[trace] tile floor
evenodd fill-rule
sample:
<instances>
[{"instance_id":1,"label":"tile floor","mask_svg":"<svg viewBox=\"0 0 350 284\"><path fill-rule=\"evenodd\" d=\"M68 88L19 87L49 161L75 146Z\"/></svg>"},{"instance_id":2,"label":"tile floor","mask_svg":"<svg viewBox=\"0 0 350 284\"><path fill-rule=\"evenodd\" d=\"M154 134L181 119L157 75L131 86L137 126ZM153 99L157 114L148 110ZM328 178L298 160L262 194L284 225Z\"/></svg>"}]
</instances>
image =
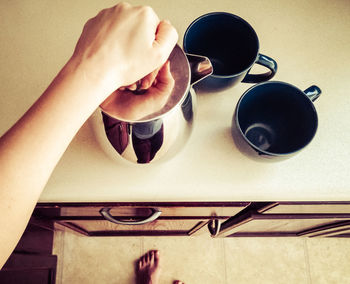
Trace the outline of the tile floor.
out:
<instances>
[{"instance_id":1,"label":"tile floor","mask_svg":"<svg viewBox=\"0 0 350 284\"><path fill-rule=\"evenodd\" d=\"M213 239L207 236L191 237L113 237L97 238L85 237L59 226L55 234L54 247L54 253L58 255L57 284L92 283L111 283L126 284L135 283L134 271L135 261L148 250L156 249L160 251L162 259L162 269L161 284L172 284L174 280L179 279L188 284L196 284L273 283L319 284L324 283L345 284L350 283L350 239L332 238L316 238L312 239L304 238L247 238Z\"/></svg>"}]
</instances>

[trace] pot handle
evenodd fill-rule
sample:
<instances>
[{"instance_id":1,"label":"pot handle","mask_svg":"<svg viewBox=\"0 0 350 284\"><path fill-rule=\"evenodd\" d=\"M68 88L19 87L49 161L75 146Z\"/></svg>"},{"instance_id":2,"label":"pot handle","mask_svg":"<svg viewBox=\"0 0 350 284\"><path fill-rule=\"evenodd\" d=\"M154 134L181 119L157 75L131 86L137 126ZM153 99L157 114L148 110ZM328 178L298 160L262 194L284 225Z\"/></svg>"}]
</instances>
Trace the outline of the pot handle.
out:
<instances>
[{"instance_id":1,"label":"pot handle","mask_svg":"<svg viewBox=\"0 0 350 284\"><path fill-rule=\"evenodd\" d=\"M309 98L313 103L321 94L322 93L321 89L317 86L315 85L313 85L311 86L305 90L304 91L304 92Z\"/></svg>"},{"instance_id":2,"label":"pot handle","mask_svg":"<svg viewBox=\"0 0 350 284\"><path fill-rule=\"evenodd\" d=\"M186 53L186 55L190 65L191 75L191 80L190 85L193 85L197 83L203 79L207 77L213 73L213 69L212 65L210 61L207 57L191 54Z\"/></svg>"},{"instance_id":3,"label":"pot handle","mask_svg":"<svg viewBox=\"0 0 350 284\"><path fill-rule=\"evenodd\" d=\"M266 73L260 74L249 74L249 71L248 73L244 78L242 82L247 83L258 83L270 80L276 74L277 70L277 62L273 59L272 58L262 54L258 54L258 55L257 59L255 63L263 66L269 69L270 70Z\"/></svg>"}]
</instances>

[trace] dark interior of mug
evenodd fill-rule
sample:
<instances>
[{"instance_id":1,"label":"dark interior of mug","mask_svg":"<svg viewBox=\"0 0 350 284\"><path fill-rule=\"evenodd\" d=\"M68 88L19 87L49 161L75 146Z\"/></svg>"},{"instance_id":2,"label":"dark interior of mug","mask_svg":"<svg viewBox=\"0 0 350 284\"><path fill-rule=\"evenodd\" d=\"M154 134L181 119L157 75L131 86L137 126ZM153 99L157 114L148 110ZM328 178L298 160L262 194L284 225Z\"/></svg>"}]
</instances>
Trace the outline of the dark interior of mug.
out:
<instances>
[{"instance_id":1,"label":"dark interior of mug","mask_svg":"<svg viewBox=\"0 0 350 284\"><path fill-rule=\"evenodd\" d=\"M312 102L303 92L290 85L277 82L268 82L252 88L242 98L238 106L237 118L241 131L250 142L263 151L275 154L286 154L294 152L304 147L311 141L315 134L317 127L317 115Z\"/></svg>"},{"instance_id":2,"label":"dark interior of mug","mask_svg":"<svg viewBox=\"0 0 350 284\"><path fill-rule=\"evenodd\" d=\"M256 33L248 23L237 16L226 13L212 13L201 17L192 23L187 30L184 37L184 48L185 52L195 54L206 56L211 60L214 71L214 75L227 76L238 74L250 68L255 61L258 53L259 45L258 39Z\"/></svg>"}]
</instances>

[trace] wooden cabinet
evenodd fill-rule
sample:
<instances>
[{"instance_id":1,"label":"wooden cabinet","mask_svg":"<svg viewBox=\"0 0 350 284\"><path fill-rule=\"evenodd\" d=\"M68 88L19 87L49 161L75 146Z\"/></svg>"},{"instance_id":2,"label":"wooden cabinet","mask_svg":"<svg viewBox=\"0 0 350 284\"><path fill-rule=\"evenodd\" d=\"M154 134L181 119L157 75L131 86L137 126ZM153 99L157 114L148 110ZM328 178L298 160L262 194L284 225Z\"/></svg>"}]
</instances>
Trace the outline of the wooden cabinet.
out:
<instances>
[{"instance_id":1,"label":"wooden cabinet","mask_svg":"<svg viewBox=\"0 0 350 284\"><path fill-rule=\"evenodd\" d=\"M253 203L243 211L222 223L219 229L214 234L219 237L260 237L276 236L295 237L299 236L312 237L350 237L350 202L275 202L273 203Z\"/></svg>"},{"instance_id":2,"label":"wooden cabinet","mask_svg":"<svg viewBox=\"0 0 350 284\"><path fill-rule=\"evenodd\" d=\"M55 284L57 261L57 256L52 254L53 239L54 233L53 225L52 221L47 221L43 222L32 217L29 223L14 251L8 259L6 263L0 271L0 283L3 284L24 283L47 284Z\"/></svg>"},{"instance_id":3,"label":"wooden cabinet","mask_svg":"<svg viewBox=\"0 0 350 284\"><path fill-rule=\"evenodd\" d=\"M123 203L68 203L48 204L42 203L38 204L35 214L41 218L48 219L88 236L184 236L202 234L210 234L214 237L269 237L273 236L288 237L350 237L350 202L163 202Z\"/></svg>"},{"instance_id":4,"label":"wooden cabinet","mask_svg":"<svg viewBox=\"0 0 350 284\"><path fill-rule=\"evenodd\" d=\"M207 232L206 226L210 220L215 219L223 221L235 215L250 204L246 202L173 202L159 202L155 203L93 203L89 204L83 203L38 204L35 212L36 216L52 220L60 224L87 236L184 236Z\"/></svg>"}]
</instances>

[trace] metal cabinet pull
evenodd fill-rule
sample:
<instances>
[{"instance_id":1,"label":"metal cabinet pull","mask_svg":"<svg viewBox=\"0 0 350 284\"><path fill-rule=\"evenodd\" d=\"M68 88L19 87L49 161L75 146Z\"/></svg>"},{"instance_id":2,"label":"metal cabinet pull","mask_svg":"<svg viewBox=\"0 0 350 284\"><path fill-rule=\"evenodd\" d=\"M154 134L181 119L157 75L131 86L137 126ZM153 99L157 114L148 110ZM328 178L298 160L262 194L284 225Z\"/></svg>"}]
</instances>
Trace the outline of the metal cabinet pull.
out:
<instances>
[{"instance_id":1,"label":"metal cabinet pull","mask_svg":"<svg viewBox=\"0 0 350 284\"><path fill-rule=\"evenodd\" d=\"M105 219L113 223L123 225L141 225L149 223L155 220L160 216L162 212L158 209L154 208L151 208L152 212L150 216L143 220L133 221L124 221L115 219L110 213L110 210L113 208L102 208L99 212Z\"/></svg>"},{"instance_id":2,"label":"metal cabinet pull","mask_svg":"<svg viewBox=\"0 0 350 284\"><path fill-rule=\"evenodd\" d=\"M219 234L221 226L221 224L220 220L216 219L212 219L214 220L210 220L208 224L208 229L211 235L211 237L215 238Z\"/></svg>"}]
</instances>

